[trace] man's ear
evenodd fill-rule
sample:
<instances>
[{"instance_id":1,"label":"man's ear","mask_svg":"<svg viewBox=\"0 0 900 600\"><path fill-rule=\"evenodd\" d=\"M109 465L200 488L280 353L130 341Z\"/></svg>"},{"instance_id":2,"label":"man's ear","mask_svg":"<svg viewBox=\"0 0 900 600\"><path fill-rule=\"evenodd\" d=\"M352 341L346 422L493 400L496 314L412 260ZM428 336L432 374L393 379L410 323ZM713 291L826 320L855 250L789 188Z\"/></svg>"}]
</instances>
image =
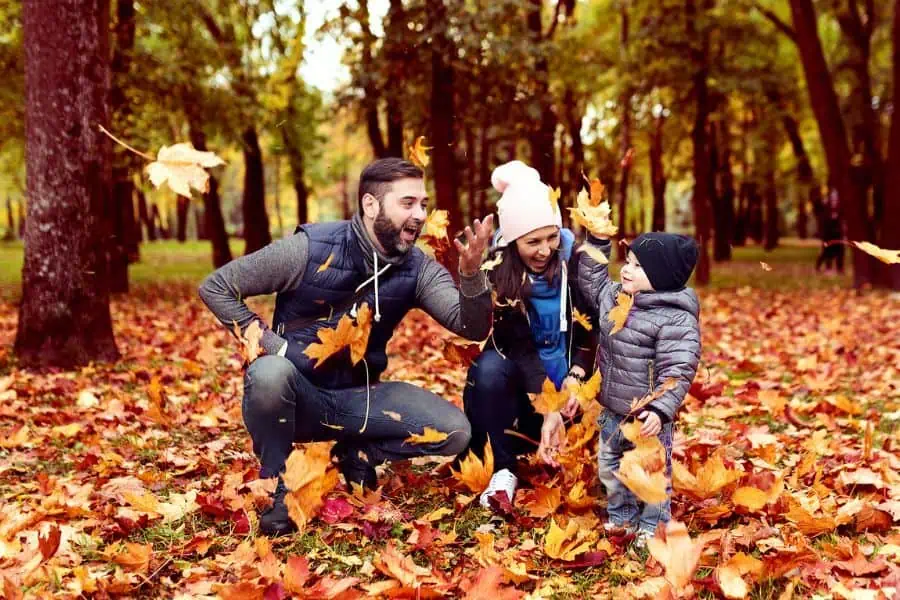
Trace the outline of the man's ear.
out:
<instances>
[{"instance_id":1,"label":"man's ear","mask_svg":"<svg viewBox=\"0 0 900 600\"><path fill-rule=\"evenodd\" d=\"M362 199L362 205L364 216L374 220L377 216L380 208L380 202L375 196L369 193L365 193Z\"/></svg>"}]
</instances>

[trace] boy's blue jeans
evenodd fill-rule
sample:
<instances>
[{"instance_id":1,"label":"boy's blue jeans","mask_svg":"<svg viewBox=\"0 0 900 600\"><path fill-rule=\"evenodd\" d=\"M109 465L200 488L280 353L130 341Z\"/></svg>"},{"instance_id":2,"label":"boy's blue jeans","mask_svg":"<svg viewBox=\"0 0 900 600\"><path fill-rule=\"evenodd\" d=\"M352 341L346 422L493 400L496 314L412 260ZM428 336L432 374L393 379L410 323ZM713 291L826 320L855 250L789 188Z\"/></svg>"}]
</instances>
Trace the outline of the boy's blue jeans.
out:
<instances>
[{"instance_id":1,"label":"boy's blue jeans","mask_svg":"<svg viewBox=\"0 0 900 600\"><path fill-rule=\"evenodd\" d=\"M598 459L598 475L606 490L607 496L607 511L610 522L616 525L633 527L650 534L654 533L658 524L668 522L671 515L670 509L672 488L671 479L671 463L673 432L673 422L664 423L658 437L666 452L667 500L658 504L644 504L613 474L618 471L622 455L635 447L624 436L619 426L627 417L605 410L599 418L600 436Z\"/></svg>"}]
</instances>

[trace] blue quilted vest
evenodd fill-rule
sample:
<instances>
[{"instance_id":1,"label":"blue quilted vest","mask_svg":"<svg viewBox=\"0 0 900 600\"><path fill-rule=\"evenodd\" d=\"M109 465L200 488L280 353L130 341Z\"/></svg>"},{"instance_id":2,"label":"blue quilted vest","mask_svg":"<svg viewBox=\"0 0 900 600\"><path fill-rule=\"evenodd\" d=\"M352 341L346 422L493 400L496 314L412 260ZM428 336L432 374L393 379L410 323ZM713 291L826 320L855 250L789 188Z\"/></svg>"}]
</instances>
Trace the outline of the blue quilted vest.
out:
<instances>
[{"instance_id":1,"label":"blue quilted vest","mask_svg":"<svg viewBox=\"0 0 900 600\"><path fill-rule=\"evenodd\" d=\"M303 225L297 230L305 232L309 240L309 257L301 284L295 289L277 294L272 327L291 343L305 345L318 342L317 331L323 327L335 328L341 316L351 311L352 305L368 304L374 314L375 308L375 286L373 281L356 293L356 288L370 277L349 220L329 223ZM386 346L397 326L409 310L414 307L417 281L420 269L426 257L422 251L413 247L403 263L393 265L378 278L381 320L373 323L365 358L368 367L370 384L376 382L387 365ZM289 353L297 368L317 387L336 389L366 385L366 367L362 360L354 367L351 362L349 349L345 349L315 367L317 362L298 352ZM327 268L318 271L327 262Z\"/></svg>"}]
</instances>

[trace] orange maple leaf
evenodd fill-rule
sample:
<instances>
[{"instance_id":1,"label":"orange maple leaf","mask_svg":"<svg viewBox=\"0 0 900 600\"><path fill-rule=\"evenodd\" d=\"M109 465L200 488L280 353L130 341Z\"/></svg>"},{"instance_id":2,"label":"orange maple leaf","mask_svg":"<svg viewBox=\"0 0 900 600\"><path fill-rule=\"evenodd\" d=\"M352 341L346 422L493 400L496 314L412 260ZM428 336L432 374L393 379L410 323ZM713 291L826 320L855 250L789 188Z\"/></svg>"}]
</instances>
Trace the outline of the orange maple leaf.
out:
<instances>
[{"instance_id":1,"label":"orange maple leaf","mask_svg":"<svg viewBox=\"0 0 900 600\"><path fill-rule=\"evenodd\" d=\"M608 315L607 319L615 324L608 335L613 335L624 328L628 315L633 305L634 301L634 297L620 291L617 296L617 305L611 309Z\"/></svg>"},{"instance_id":2,"label":"orange maple leaf","mask_svg":"<svg viewBox=\"0 0 900 600\"><path fill-rule=\"evenodd\" d=\"M744 475L741 470L727 468L724 463L721 452L717 451L692 474L687 467L678 461L673 461L673 487L679 491L687 492L700 499L706 499L714 496L727 486L740 479Z\"/></svg>"},{"instance_id":3,"label":"orange maple leaf","mask_svg":"<svg viewBox=\"0 0 900 600\"><path fill-rule=\"evenodd\" d=\"M581 313L578 309L573 307L572 317L574 322L579 324L587 331L591 331L593 327L588 316L583 313Z\"/></svg>"},{"instance_id":4,"label":"orange maple leaf","mask_svg":"<svg viewBox=\"0 0 900 600\"><path fill-rule=\"evenodd\" d=\"M647 545L650 553L665 569L665 580L677 591L682 591L689 585L696 569L706 540L702 538L695 541L690 536L684 523L672 520L665 527L665 539L655 537L649 540Z\"/></svg>"},{"instance_id":5,"label":"orange maple leaf","mask_svg":"<svg viewBox=\"0 0 900 600\"><path fill-rule=\"evenodd\" d=\"M454 478L465 486L473 493L480 493L486 488L494 472L494 457L489 438L484 446L483 460L479 458L470 450L466 457L460 462L460 470L457 472L451 468L451 472Z\"/></svg>"},{"instance_id":6,"label":"orange maple leaf","mask_svg":"<svg viewBox=\"0 0 900 600\"><path fill-rule=\"evenodd\" d=\"M623 454L619 469L614 475L643 502L654 504L664 501L667 497L667 480L665 470L665 451L657 436L642 436L640 432L641 422L636 420L621 426L622 433L636 447Z\"/></svg>"},{"instance_id":7,"label":"orange maple leaf","mask_svg":"<svg viewBox=\"0 0 900 600\"><path fill-rule=\"evenodd\" d=\"M427 151L434 148L425 146L425 136L418 136L413 146L408 147L409 160L422 169L426 169L430 161L430 158Z\"/></svg>"},{"instance_id":8,"label":"orange maple leaf","mask_svg":"<svg viewBox=\"0 0 900 600\"><path fill-rule=\"evenodd\" d=\"M426 426L424 429L422 434L415 434L411 432L409 437L404 440L404 443L419 444L437 443L446 440L449 434L437 430L431 427Z\"/></svg>"},{"instance_id":9,"label":"orange maple leaf","mask_svg":"<svg viewBox=\"0 0 900 600\"><path fill-rule=\"evenodd\" d=\"M325 262L321 265L319 267L316 272L319 273L326 271L329 267L334 258L334 253L332 252L327 258Z\"/></svg>"},{"instance_id":10,"label":"orange maple leaf","mask_svg":"<svg viewBox=\"0 0 900 600\"><path fill-rule=\"evenodd\" d=\"M415 588L427 583L436 583L437 579L431 569L419 566L408 556L404 556L391 539L383 550L373 559L373 563L382 573L400 582L404 587Z\"/></svg>"},{"instance_id":11,"label":"orange maple leaf","mask_svg":"<svg viewBox=\"0 0 900 600\"><path fill-rule=\"evenodd\" d=\"M372 323L372 314L366 303L358 308L355 323L347 313L341 317L335 328L323 327L316 332L321 343L311 343L304 350L304 354L310 358L317 360L316 367L321 366L325 360L347 347L351 349L351 360L354 365L363 359L366 351Z\"/></svg>"},{"instance_id":12,"label":"orange maple leaf","mask_svg":"<svg viewBox=\"0 0 900 600\"><path fill-rule=\"evenodd\" d=\"M547 376L543 383L541 393L535 395L531 402L536 412L545 416L550 413L559 411L565 406L569 398L569 391L565 389L557 391L555 384Z\"/></svg>"}]
</instances>

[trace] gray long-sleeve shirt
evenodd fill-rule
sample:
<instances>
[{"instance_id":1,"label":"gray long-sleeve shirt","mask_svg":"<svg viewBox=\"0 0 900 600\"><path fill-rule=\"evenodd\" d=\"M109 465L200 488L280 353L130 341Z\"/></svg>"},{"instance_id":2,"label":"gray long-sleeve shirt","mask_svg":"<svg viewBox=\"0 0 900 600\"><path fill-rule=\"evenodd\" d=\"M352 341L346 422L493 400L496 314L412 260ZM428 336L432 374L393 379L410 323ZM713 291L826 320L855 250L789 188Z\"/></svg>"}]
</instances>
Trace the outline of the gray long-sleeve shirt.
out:
<instances>
[{"instance_id":1,"label":"gray long-sleeve shirt","mask_svg":"<svg viewBox=\"0 0 900 600\"><path fill-rule=\"evenodd\" d=\"M231 331L235 321L243 331L256 319L264 329L261 344L267 353L275 354L286 344L286 340L274 332L259 315L250 310L243 300L248 297L294 290L301 286L309 255L309 239L302 231L285 239L279 240L251 254L236 259L213 272L202 283L199 290L201 298L222 324ZM458 289L447 269L433 259L426 258L418 274L414 308L421 308L451 332L474 341L485 339L490 332L492 304L486 272L480 271L472 276L460 275L460 285ZM379 264L402 262L406 257L386 257L375 249L360 218L355 215L352 224L354 235L366 260L368 278L374 273L374 253L378 252Z\"/></svg>"}]
</instances>

